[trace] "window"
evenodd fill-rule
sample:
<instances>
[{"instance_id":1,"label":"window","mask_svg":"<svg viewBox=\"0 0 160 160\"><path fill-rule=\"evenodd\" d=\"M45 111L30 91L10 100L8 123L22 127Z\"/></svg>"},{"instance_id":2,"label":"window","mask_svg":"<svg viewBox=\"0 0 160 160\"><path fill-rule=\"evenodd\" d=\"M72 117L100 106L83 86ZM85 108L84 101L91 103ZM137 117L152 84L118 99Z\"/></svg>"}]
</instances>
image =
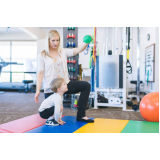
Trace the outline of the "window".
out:
<instances>
[{"instance_id":1,"label":"window","mask_svg":"<svg viewBox=\"0 0 160 160\"><path fill-rule=\"evenodd\" d=\"M12 64L5 67L3 67L0 79L1 82L22 82L22 80L31 80L35 81L36 79L37 61L37 42L35 41L13 41L9 42L0 42L0 55L2 59L6 62L15 62L18 64Z\"/></svg>"},{"instance_id":2,"label":"window","mask_svg":"<svg viewBox=\"0 0 160 160\"><path fill-rule=\"evenodd\" d=\"M7 42L1 42L0 40L0 62L6 61L4 62L10 62L10 42L6 41ZM10 82L10 65L6 65L8 66L2 67L2 72L0 76L0 82ZM2 63L1 65L3 65Z\"/></svg>"},{"instance_id":3,"label":"window","mask_svg":"<svg viewBox=\"0 0 160 160\"><path fill-rule=\"evenodd\" d=\"M37 66L37 46L36 42L12 42L12 62L16 62L20 64L24 64L22 65L12 65L12 72L36 72Z\"/></svg>"}]
</instances>

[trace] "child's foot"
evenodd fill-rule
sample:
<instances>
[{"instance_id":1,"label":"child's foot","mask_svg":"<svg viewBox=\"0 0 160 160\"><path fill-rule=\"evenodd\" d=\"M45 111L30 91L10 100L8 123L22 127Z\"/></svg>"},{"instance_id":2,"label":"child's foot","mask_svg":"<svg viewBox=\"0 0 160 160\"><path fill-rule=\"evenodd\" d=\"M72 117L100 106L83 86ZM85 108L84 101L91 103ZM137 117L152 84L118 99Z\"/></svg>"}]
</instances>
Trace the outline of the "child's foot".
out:
<instances>
[{"instance_id":1,"label":"child's foot","mask_svg":"<svg viewBox=\"0 0 160 160\"><path fill-rule=\"evenodd\" d=\"M95 121L91 119L90 119L87 117L83 117L81 118L77 118L77 121L81 121L89 123L93 123Z\"/></svg>"},{"instance_id":2,"label":"child's foot","mask_svg":"<svg viewBox=\"0 0 160 160\"><path fill-rule=\"evenodd\" d=\"M55 120L55 119L48 120L48 118L46 121L46 125L58 126L60 124L56 121Z\"/></svg>"}]
</instances>

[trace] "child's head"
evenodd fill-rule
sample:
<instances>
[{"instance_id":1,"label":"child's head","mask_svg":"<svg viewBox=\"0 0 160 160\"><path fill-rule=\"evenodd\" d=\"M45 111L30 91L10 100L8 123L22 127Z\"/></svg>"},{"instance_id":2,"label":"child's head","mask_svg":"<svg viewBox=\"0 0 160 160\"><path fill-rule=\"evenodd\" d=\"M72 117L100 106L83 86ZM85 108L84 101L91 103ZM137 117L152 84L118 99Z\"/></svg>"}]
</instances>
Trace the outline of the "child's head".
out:
<instances>
[{"instance_id":1,"label":"child's head","mask_svg":"<svg viewBox=\"0 0 160 160\"><path fill-rule=\"evenodd\" d=\"M62 78L56 78L53 80L52 81L50 85L52 91L56 93L59 92L63 92L63 93L67 91L68 90L67 85L64 79Z\"/></svg>"}]
</instances>

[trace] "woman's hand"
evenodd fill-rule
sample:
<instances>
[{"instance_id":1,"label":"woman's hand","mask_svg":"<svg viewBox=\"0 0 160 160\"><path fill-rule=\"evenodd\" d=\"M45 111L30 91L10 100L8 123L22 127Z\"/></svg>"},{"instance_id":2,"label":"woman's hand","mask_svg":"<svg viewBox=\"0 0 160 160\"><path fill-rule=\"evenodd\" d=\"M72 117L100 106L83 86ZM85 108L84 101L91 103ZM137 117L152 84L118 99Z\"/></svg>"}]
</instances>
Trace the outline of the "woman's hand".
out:
<instances>
[{"instance_id":1,"label":"woman's hand","mask_svg":"<svg viewBox=\"0 0 160 160\"><path fill-rule=\"evenodd\" d=\"M89 43L82 42L84 43L82 44L76 48L73 49L73 56L74 56L80 53L85 50ZM92 40L93 40L92 36L90 35Z\"/></svg>"},{"instance_id":2,"label":"woman's hand","mask_svg":"<svg viewBox=\"0 0 160 160\"><path fill-rule=\"evenodd\" d=\"M39 101L38 97L39 97L40 92L38 90L35 95L35 102L38 103Z\"/></svg>"}]
</instances>

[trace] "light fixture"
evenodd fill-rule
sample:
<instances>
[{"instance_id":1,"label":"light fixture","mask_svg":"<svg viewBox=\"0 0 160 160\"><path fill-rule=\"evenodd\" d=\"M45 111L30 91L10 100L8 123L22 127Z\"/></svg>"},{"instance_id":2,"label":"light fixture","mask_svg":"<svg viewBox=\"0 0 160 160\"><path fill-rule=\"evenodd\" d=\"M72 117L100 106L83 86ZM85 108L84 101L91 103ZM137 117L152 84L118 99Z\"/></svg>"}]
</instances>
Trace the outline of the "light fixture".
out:
<instances>
[{"instance_id":1,"label":"light fixture","mask_svg":"<svg viewBox=\"0 0 160 160\"><path fill-rule=\"evenodd\" d=\"M7 27L7 28L6 32L10 34L10 27Z\"/></svg>"}]
</instances>

